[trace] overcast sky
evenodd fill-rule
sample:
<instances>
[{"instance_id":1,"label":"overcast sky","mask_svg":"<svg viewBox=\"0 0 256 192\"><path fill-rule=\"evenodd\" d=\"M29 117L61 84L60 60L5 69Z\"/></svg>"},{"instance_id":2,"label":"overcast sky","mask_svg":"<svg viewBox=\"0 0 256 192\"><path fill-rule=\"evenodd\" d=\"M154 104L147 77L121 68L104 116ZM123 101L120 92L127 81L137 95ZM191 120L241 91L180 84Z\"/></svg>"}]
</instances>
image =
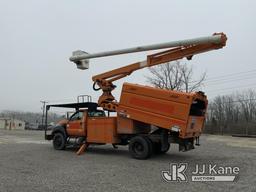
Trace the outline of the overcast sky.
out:
<instances>
[{"instance_id":1,"label":"overcast sky","mask_svg":"<svg viewBox=\"0 0 256 192\"><path fill-rule=\"evenodd\" d=\"M90 1L82 0L78 1L62 0L57 1L53 0L25 0L21 1L7 0L0 0L0 21L1 25L0 36L0 51L1 65L0 86L1 90L0 101L0 110L41 111L40 100L48 100L54 102L75 101L76 96L80 94L91 94L96 101L100 93L93 91L91 77L102 72L142 60L151 52L96 59L90 61L90 69L85 71L77 70L75 65L69 61L72 51L80 49L91 53L137 46L211 35L215 32L225 32L228 37L227 46L222 49L195 56L192 61L186 63L194 66L195 80L202 72L207 71L208 81L203 89L210 99L219 94L227 94L239 90L250 88L256 88L256 59L255 55L256 33L256 1L250 0L217 0L213 1L197 0L192 1L182 0L157 0L153 1L147 0L131 0L127 1L113 0L103 1L98 0ZM144 76L149 72L144 69L117 83L118 88L115 92L117 98L121 90L121 86L124 81L146 84ZM223 79L223 75L227 79L216 81L219 77Z\"/></svg>"}]
</instances>

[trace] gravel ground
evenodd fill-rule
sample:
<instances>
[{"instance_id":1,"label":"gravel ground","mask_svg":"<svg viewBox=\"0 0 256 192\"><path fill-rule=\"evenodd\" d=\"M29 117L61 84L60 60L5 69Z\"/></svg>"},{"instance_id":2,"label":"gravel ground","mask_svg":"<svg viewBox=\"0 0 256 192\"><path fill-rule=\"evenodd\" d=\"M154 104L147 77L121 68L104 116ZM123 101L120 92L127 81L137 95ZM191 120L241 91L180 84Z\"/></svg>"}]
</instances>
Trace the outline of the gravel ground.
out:
<instances>
[{"instance_id":1,"label":"gravel ground","mask_svg":"<svg viewBox=\"0 0 256 192\"><path fill-rule=\"evenodd\" d=\"M249 191L256 192L256 138L238 138L227 136L217 136L205 135L201 137L201 146L189 152L178 152L178 147L175 145L171 146L171 150L165 155L154 156L150 159L146 160L139 160L131 159L128 152L127 147L120 147L114 150L111 145L99 146L91 146L86 153L80 156L76 156L75 149L70 149L63 151L55 151L52 147L51 143L43 140L43 132L37 131L6 131L0 130L0 191L3 192L23 191L27 192L34 191L120 191L190 191ZM235 182L191 182L191 172L195 170L195 164L209 164L211 163L220 166L238 166L240 170ZM188 163L188 167L186 171L188 178L188 182L167 182L162 179L161 172L164 170L169 170L170 163Z\"/></svg>"}]
</instances>

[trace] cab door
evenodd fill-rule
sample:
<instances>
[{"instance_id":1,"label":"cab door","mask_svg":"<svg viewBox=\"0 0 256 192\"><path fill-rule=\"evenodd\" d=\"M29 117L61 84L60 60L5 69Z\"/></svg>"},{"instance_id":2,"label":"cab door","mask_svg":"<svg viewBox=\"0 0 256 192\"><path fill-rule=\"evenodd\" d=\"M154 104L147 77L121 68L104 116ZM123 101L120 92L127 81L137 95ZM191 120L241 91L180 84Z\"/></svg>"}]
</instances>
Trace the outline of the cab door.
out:
<instances>
[{"instance_id":1,"label":"cab door","mask_svg":"<svg viewBox=\"0 0 256 192\"><path fill-rule=\"evenodd\" d=\"M86 127L87 111L77 111L71 116L67 124L67 129L66 129L69 136L86 136Z\"/></svg>"}]
</instances>

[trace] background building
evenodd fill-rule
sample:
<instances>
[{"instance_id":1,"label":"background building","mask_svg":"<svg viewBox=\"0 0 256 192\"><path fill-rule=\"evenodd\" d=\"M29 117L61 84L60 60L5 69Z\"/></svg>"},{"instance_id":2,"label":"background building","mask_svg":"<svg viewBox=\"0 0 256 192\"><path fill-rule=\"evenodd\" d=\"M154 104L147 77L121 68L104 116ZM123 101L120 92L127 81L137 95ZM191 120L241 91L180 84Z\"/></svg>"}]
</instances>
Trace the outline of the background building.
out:
<instances>
[{"instance_id":1,"label":"background building","mask_svg":"<svg viewBox=\"0 0 256 192\"><path fill-rule=\"evenodd\" d=\"M0 118L0 129L11 130L24 130L25 128L25 122L20 120L11 118L3 117L4 118Z\"/></svg>"}]
</instances>

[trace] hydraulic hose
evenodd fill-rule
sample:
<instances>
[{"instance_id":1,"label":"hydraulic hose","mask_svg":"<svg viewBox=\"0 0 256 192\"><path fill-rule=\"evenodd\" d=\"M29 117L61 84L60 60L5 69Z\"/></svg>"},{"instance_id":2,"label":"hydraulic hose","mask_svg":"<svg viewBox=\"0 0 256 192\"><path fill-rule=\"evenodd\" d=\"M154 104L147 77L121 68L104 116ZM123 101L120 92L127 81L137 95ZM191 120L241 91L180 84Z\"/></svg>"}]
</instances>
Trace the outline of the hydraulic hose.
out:
<instances>
[{"instance_id":1,"label":"hydraulic hose","mask_svg":"<svg viewBox=\"0 0 256 192\"><path fill-rule=\"evenodd\" d=\"M100 88L96 88L97 81L96 83L96 80L93 84L93 89L94 91L98 91L102 88L98 87Z\"/></svg>"}]
</instances>

